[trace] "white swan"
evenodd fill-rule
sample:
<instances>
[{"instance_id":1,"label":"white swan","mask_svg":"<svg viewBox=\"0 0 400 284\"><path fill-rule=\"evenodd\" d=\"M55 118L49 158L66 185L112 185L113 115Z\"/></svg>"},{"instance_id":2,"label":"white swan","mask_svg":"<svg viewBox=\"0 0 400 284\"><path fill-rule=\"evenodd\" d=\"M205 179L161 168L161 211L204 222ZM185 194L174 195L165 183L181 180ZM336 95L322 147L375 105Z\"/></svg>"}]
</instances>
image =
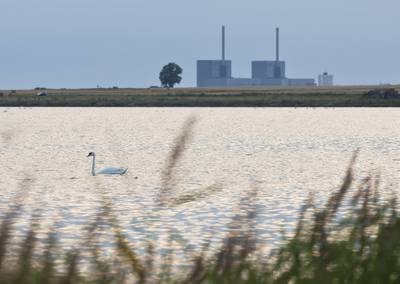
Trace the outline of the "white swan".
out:
<instances>
[{"instance_id":1,"label":"white swan","mask_svg":"<svg viewBox=\"0 0 400 284\"><path fill-rule=\"evenodd\" d=\"M92 174L93 176L100 175L122 175L126 173L128 169L129 168L120 168L110 167L99 170L101 171L96 172L95 169L95 162L96 156L94 152L90 152L87 157L93 157L92 164Z\"/></svg>"}]
</instances>

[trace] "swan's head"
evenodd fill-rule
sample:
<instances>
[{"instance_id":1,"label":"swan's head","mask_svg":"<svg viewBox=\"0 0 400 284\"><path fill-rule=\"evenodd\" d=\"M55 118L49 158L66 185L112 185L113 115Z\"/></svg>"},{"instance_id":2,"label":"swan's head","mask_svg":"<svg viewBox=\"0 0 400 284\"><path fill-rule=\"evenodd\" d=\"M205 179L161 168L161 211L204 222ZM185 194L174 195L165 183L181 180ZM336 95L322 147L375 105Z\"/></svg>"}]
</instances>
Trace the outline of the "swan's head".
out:
<instances>
[{"instance_id":1,"label":"swan's head","mask_svg":"<svg viewBox=\"0 0 400 284\"><path fill-rule=\"evenodd\" d=\"M90 152L87 157L95 157L95 153L94 152Z\"/></svg>"}]
</instances>

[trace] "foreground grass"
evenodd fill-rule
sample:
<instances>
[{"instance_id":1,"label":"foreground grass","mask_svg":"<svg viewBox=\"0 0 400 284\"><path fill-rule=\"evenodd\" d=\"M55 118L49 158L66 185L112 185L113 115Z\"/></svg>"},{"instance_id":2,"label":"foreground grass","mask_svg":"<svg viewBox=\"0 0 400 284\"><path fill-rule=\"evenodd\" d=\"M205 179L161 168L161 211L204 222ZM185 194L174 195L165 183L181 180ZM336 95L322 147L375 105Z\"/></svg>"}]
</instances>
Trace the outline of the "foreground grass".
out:
<instances>
[{"instance_id":1,"label":"foreground grass","mask_svg":"<svg viewBox=\"0 0 400 284\"><path fill-rule=\"evenodd\" d=\"M318 209L311 200L305 204L300 213L294 236L287 240L274 254L267 257L259 254L263 246L263 240L256 237L255 226L257 191L251 190L238 206L237 215L232 221L229 233L217 252L209 252L205 249L192 257L192 263L178 271L174 267L173 255L163 255L159 265L155 264L160 255L156 255L155 250L157 244L149 241L146 247L138 248L128 240L114 215L110 204L105 203L95 220L82 235L82 247L69 251L64 251L56 244L59 242L54 231L49 231L45 249L37 250L37 230L39 223L32 218L31 225L17 248L10 246L13 238L13 223L18 220L18 215L22 205L18 203L3 217L0 228L0 283L400 283L400 217L397 212L397 204L395 198L384 203L379 196L379 181L371 178L363 180L357 190L350 191L353 181L353 160L348 170L341 187L331 195L323 208ZM114 252L111 258L103 259L99 238L102 230L113 231ZM350 199L350 210L346 215L341 211L345 204L345 199Z\"/></svg>"},{"instance_id":2,"label":"foreground grass","mask_svg":"<svg viewBox=\"0 0 400 284\"><path fill-rule=\"evenodd\" d=\"M48 90L49 96L45 97L38 97L35 90L23 90L12 93L8 91L2 91L3 96L0 96L0 106L23 106L28 107L32 106L87 107L210 107L395 107L400 106L400 99L390 99L368 98L363 95L377 86L367 86L365 87L333 87L329 88L311 87L286 88L282 87L268 88L226 89L80 89L70 90L66 89Z\"/></svg>"},{"instance_id":3,"label":"foreground grass","mask_svg":"<svg viewBox=\"0 0 400 284\"><path fill-rule=\"evenodd\" d=\"M23 234L15 227L30 185L29 179L21 185L21 189L9 211L5 213L0 221L0 283L400 283L400 218L396 199L385 200L379 196L379 178L367 178L362 180L358 186L354 185L353 168L356 158L356 153L349 166L341 187L332 193L323 207L317 207L310 198L300 211L294 234L270 255L262 254L267 242L257 236L257 189L249 189L238 205L229 227L229 232L216 251L205 247L194 254L184 249L173 246L160 248L157 243L149 240L144 245L130 242L114 213L112 204L105 199L96 217L82 232L76 248L68 250L62 247L56 229L50 229L44 242L38 242L40 217L33 214L28 230ZM167 208L176 201L171 190L174 186L174 170L189 141L196 118L190 118L185 124L181 133L176 139L162 176L162 186L156 201L160 207ZM102 246L104 235L112 235L106 241L111 247L111 253ZM183 265L175 260L177 255L191 261ZM189 201L197 200L194 195Z\"/></svg>"}]
</instances>

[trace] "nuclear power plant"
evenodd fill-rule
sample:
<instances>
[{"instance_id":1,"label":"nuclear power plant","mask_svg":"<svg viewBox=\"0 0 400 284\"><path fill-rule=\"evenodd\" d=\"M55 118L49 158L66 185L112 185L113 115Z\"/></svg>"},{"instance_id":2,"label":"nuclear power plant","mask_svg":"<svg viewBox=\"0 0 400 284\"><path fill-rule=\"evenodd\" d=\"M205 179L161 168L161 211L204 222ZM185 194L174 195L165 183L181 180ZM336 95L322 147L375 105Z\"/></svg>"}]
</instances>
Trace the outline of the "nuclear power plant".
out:
<instances>
[{"instance_id":1,"label":"nuclear power plant","mask_svg":"<svg viewBox=\"0 0 400 284\"><path fill-rule=\"evenodd\" d=\"M197 60L197 87L230 87L253 86L315 86L315 79L292 79L286 77L286 62L280 60L280 39L279 28L276 28L276 56L275 60L269 61L252 61L251 66L252 70L252 74L251 78L236 78L232 77L232 61L225 58L225 26L222 26L222 56L221 60Z\"/></svg>"}]
</instances>

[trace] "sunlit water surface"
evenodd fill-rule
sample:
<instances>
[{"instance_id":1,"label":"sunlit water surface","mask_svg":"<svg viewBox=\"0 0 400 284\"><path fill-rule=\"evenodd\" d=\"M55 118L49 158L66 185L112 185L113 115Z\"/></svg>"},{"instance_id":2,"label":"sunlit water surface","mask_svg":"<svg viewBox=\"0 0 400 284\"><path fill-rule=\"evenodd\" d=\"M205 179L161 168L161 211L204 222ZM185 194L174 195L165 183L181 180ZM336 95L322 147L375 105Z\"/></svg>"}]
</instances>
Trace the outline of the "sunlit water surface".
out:
<instances>
[{"instance_id":1,"label":"sunlit water surface","mask_svg":"<svg viewBox=\"0 0 400 284\"><path fill-rule=\"evenodd\" d=\"M252 189L257 189L257 231L264 244L273 247L280 239L282 230L290 231L295 226L299 208L312 193L320 205L340 184L354 150L361 149L356 166L356 176L360 179L370 174L381 174L382 186L387 191L398 190L400 163L400 109L362 109L226 108L59 108L0 108L0 215L4 214L12 204L23 180L30 179L22 187L30 189L24 196L23 220L17 224L22 231L26 229L31 212L38 214L42 233L54 225L61 236L63 247L81 246L83 230L96 215L104 200L112 202L114 213L128 238L135 244L151 239L155 240L160 248L168 245L170 235L180 236L180 242L189 247L200 247L207 241L217 241L224 237L242 196ZM179 201L162 207L157 203L162 175L170 150L186 119L192 115L197 117L192 138L174 172L176 185L167 195ZM119 166L130 167L127 175L115 177L90 176L91 160L85 156L91 151L96 151L98 166Z\"/></svg>"}]
</instances>

